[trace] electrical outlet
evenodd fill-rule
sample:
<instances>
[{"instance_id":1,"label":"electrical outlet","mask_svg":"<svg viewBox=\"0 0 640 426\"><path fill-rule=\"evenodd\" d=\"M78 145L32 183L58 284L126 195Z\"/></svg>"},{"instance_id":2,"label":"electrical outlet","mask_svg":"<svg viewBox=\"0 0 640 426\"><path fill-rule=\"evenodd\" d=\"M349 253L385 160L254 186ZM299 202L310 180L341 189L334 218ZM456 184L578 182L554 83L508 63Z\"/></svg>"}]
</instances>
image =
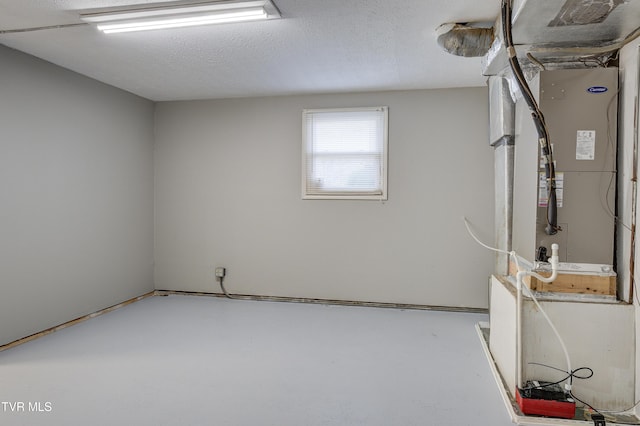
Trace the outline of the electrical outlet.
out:
<instances>
[{"instance_id":1,"label":"electrical outlet","mask_svg":"<svg viewBox=\"0 0 640 426\"><path fill-rule=\"evenodd\" d=\"M226 269L223 267L216 267L215 270L215 276L219 278L224 278L226 274Z\"/></svg>"}]
</instances>

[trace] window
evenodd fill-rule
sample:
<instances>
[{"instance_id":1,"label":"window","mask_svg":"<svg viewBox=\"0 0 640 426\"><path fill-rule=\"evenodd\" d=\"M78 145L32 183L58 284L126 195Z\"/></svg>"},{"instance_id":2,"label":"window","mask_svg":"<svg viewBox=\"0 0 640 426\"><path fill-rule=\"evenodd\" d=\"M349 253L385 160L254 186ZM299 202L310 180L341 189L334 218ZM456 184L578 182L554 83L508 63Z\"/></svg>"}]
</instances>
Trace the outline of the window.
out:
<instances>
[{"instance_id":1,"label":"window","mask_svg":"<svg viewBox=\"0 0 640 426\"><path fill-rule=\"evenodd\" d=\"M308 109L303 111L303 141L302 190L304 199L364 199L387 200L387 181L388 107L374 107L372 108L324 109Z\"/></svg>"}]
</instances>

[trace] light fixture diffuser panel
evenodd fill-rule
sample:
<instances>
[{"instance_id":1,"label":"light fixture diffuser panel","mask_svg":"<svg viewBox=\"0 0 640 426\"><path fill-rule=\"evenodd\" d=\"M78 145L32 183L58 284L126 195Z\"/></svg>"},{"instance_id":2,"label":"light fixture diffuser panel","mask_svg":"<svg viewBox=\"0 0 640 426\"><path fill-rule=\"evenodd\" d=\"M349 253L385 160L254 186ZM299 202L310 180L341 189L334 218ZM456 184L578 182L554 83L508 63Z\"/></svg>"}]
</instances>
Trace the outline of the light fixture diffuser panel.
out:
<instances>
[{"instance_id":1,"label":"light fixture diffuser panel","mask_svg":"<svg viewBox=\"0 0 640 426\"><path fill-rule=\"evenodd\" d=\"M280 18L280 13L274 4L269 0L255 0L251 1L219 1L203 3L166 3L146 5L142 7L138 7L95 10L81 14L81 19L90 23L97 24L98 29L106 33L113 33L152 30L224 23L273 19Z\"/></svg>"}]
</instances>

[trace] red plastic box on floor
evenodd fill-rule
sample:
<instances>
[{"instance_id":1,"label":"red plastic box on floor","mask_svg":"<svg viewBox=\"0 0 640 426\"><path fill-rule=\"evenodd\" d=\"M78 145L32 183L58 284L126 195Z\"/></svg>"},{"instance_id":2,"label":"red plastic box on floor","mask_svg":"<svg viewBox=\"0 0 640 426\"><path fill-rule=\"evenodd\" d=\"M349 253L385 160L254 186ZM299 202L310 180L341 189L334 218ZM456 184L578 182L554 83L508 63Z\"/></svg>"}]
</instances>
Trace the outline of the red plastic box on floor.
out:
<instances>
[{"instance_id":1,"label":"red plastic box on floor","mask_svg":"<svg viewBox=\"0 0 640 426\"><path fill-rule=\"evenodd\" d=\"M516 393L516 401L520 408L523 414L530 415L536 415L570 419L574 418L576 405L574 401L565 401L530 398L521 395L522 392L519 388Z\"/></svg>"}]
</instances>

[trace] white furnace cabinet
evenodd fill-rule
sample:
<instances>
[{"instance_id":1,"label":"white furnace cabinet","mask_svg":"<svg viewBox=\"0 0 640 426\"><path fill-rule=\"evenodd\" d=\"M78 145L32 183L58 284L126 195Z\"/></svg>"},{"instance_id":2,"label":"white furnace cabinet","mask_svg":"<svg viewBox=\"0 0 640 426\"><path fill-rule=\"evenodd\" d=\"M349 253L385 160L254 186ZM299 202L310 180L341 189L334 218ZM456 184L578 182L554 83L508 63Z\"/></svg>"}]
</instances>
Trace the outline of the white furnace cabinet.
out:
<instances>
[{"instance_id":1,"label":"white furnace cabinet","mask_svg":"<svg viewBox=\"0 0 640 426\"><path fill-rule=\"evenodd\" d=\"M532 122L530 110L522 98L516 102L516 121L513 217L513 249L521 256L531 262L536 259L539 248L544 247L550 255L552 242L560 245L560 262L612 265L614 253L614 212L616 177L616 147L618 68L591 68L542 71L531 80L530 86L545 117L557 172L558 223L563 230L554 235L547 235L544 230L547 223L547 204L546 185L537 134Z\"/></svg>"},{"instance_id":2,"label":"white furnace cabinet","mask_svg":"<svg viewBox=\"0 0 640 426\"><path fill-rule=\"evenodd\" d=\"M573 390L576 396L601 410L625 410L635 403L635 357L634 326L634 306L613 300L584 302L579 294L562 296L540 295L538 299L565 341L572 363L572 369L587 367L593 369L593 377L586 380L574 379ZM491 280L490 302L491 308L489 345L491 354L506 387L515 401L516 373L516 295L515 286L505 278L493 276ZM523 361L523 380L544 380L552 382L562 379L566 374L530 363L541 363L561 369L567 369L564 355L555 335L531 299L525 297L523 302L522 327Z\"/></svg>"}]
</instances>

